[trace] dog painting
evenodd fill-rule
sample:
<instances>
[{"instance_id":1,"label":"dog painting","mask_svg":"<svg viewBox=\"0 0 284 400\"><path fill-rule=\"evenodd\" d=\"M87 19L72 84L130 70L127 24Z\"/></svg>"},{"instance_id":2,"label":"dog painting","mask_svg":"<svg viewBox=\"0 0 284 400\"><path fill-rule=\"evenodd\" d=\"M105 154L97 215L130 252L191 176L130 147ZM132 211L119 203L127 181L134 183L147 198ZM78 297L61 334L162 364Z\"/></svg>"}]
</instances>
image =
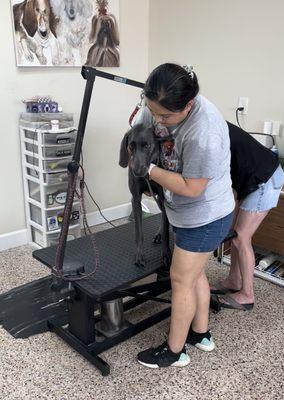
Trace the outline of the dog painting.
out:
<instances>
[{"instance_id":1,"label":"dog painting","mask_svg":"<svg viewBox=\"0 0 284 400\"><path fill-rule=\"evenodd\" d=\"M11 0L17 66L81 66L85 64L95 67L119 67L119 61L119 0Z\"/></svg>"},{"instance_id":2,"label":"dog painting","mask_svg":"<svg viewBox=\"0 0 284 400\"><path fill-rule=\"evenodd\" d=\"M117 67L120 65L119 48L119 34L117 21L115 15L108 11L108 0L97 0L97 13L92 20L92 28L90 36L90 41L92 44L88 52L86 64L92 66L96 66L100 67L104 66L109 67Z\"/></svg>"}]
</instances>

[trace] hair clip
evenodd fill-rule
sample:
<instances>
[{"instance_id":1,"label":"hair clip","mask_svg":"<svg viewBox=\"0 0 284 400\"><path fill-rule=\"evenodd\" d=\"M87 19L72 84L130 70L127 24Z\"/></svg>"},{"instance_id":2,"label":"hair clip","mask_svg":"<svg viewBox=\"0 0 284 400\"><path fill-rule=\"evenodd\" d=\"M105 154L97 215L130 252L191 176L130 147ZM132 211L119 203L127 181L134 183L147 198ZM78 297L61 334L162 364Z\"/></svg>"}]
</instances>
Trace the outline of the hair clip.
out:
<instances>
[{"instance_id":1,"label":"hair clip","mask_svg":"<svg viewBox=\"0 0 284 400\"><path fill-rule=\"evenodd\" d=\"M191 65L187 65L187 64L183 66L183 67L187 73L190 77L192 80L194 76L193 66Z\"/></svg>"}]
</instances>

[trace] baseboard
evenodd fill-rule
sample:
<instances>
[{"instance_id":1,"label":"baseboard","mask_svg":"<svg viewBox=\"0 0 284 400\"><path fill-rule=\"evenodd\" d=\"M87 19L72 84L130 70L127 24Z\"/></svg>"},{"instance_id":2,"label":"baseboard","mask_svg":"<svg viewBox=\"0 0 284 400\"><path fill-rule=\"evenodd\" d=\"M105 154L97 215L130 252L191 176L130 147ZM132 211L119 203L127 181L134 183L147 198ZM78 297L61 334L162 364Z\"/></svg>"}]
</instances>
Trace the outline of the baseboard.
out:
<instances>
[{"instance_id":1,"label":"baseboard","mask_svg":"<svg viewBox=\"0 0 284 400\"><path fill-rule=\"evenodd\" d=\"M27 229L21 230L0 235L0 251L28 244L28 236ZM102 214L104 215L107 220L111 221L122 218L127 217L131 214L131 203L127 203L121 205L109 208L102 210ZM87 214L87 219L89 226L97 225L106 222L99 212L95 211ZM150 213L155 214L159 212L158 207L154 201L150 199L143 199L143 205Z\"/></svg>"},{"instance_id":2,"label":"baseboard","mask_svg":"<svg viewBox=\"0 0 284 400\"><path fill-rule=\"evenodd\" d=\"M20 246L24 245L28 243L28 238L27 229L17 231L4 234L0 235L0 251L6 250L11 248Z\"/></svg>"},{"instance_id":3,"label":"baseboard","mask_svg":"<svg viewBox=\"0 0 284 400\"><path fill-rule=\"evenodd\" d=\"M131 203L127 203L121 205L109 208L102 210L102 213L107 220L111 221L129 216L131 212ZM87 221L89 225L89 226L93 226L104 223L106 222L99 212L100 211L94 211L96 212L87 213Z\"/></svg>"}]
</instances>

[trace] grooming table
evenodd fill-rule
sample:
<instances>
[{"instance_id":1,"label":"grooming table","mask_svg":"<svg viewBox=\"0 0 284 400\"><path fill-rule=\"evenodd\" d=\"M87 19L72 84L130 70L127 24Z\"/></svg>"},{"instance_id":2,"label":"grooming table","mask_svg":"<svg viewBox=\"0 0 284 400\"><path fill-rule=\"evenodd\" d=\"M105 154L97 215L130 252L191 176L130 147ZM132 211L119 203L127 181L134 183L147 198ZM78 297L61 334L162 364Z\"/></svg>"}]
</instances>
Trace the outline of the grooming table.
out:
<instances>
[{"instance_id":1,"label":"grooming table","mask_svg":"<svg viewBox=\"0 0 284 400\"><path fill-rule=\"evenodd\" d=\"M99 354L148 328L170 316L170 306L134 324L124 320L123 312L131 309L149 300L165 303L171 302L157 296L171 289L169 277L163 277L161 269L161 245L153 244L152 241L158 231L160 223L160 215L154 215L143 220L145 267L139 267L134 264L136 249L134 237L134 222L129 223L97 233L94 236L99 254L99 266L94 276L72 283L72 289L66 299L68 308L68 325L64 327L54 319L48 322L49 329L54 332L98 368L102 375L107 375L111 372L109 365L101 358ZM95 255L91 238L87 236L67 242L65 260L77 260L84 264L86 274L94 269L94 259ZM48 248L34 251L32 256L49 267L53 266L55 261L56 245ZM134 283L154 273L158 273L159 278L150 283L132 286ZM226 237L225 242L237 234L233 231ZM122 304L123 297L134 297ZM101 310L96 317L95 310ZM102 315L105 310L106 316Z\"/></svg>"},{"instance_id":2,"label":"grooming table","mask_svg":"<svg viewBox=\"0 0 284 400\"><path fill-rule=\"evenodd\" d=\"M134 324L124 321L123 312L139 305L146 301L151 300L169 303L169 301L157 298L158 295L170 289L170 282L168 278L162 278L151 283L134 287L130 285L160 270L161 260L161 245L153 244L152 241L158 230L160 223L160 215L154 215L143 220L145 267L139 267L134 264L134 259L136 252L134 229L134 223L129 223L97 233L94 236L99 254L99 265L95 274L83 280L72 283L72 290L67 298L68 308L68 327L63 327L53 321L48 323L49 329L53 331L98 368L103 375L108 375L110 371L109 365L102 359L98 355L102 352L142 331L170 316L170 306L163 310ZM65 260L80 261L85 266L85 274L93 270L95 256L91 238L87 236L67 242ZM105 306L108 312L113 312L114 324L117 312L120 312L117 332L107 329L103 336L98 333L98 325L103 323L101 315L96 317L94 311L98 309L102 310ZM56 246L33 251L33 257L49 267L54 266L56 250ZM122 304L122 297L135 297L132 299ZM119 306L118 300L119 298L124 311L116 310Z\"/></svg>"}]
</instances>

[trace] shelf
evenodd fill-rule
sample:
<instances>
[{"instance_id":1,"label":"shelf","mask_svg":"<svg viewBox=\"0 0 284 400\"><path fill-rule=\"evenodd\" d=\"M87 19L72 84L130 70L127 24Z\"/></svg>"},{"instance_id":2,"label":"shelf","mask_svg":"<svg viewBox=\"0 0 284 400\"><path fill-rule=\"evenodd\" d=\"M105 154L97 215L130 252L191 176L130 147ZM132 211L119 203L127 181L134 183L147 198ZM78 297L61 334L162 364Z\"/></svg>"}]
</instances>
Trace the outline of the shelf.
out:
<instances>
[{"instance_id":1,"label":"shelf","mask_svg":"<svg viewBox=\"0 0 284 400\"><path fill-rule=\"evenodd\" d=\"M284 286L284 279L280 277L277 277L272 274L269 274L265 272L259 270L255 268L254 275L261 278L269 281L273 283L277 284L281 286Z\"/></svg>"},{"instance_id":2,"label":"shelf","mask_svg":"<svg viewBox=\"0 0 284 400\"><path fill-rule=\"evenodd\" d=\"M275 275L264 272L266 271L261 271L255 267L254 274L254 276L256 276L268 281L281 286L284 286L284 278L278 277L275 276ZM230 255L225 255L221 256L221 262L222 264L230 266Z\"/></svg>"}]
</instances>

